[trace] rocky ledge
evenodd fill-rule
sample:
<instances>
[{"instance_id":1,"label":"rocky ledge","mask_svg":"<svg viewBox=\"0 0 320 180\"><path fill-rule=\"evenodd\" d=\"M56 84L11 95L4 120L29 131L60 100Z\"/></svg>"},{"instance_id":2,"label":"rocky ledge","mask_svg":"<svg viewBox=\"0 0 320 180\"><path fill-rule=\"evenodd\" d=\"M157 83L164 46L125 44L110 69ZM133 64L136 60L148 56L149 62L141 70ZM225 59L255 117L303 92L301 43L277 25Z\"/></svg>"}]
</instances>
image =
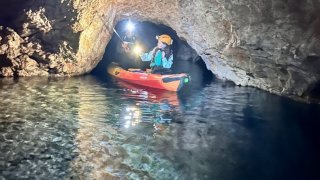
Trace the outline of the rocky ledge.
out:
<instances>
[{"instance_id":1,"label":"rocky ledge","mask_svg":"<svg viewBox=\"0 0 320 180\"><path fill-rule=\"evenodd\" d=\"M112 35L112 27L122 19L133 18L138 20L164 24L174 29L180 38L186 40L191 47L195 49L205 62L210 70L219 78L234 81L237 85L257 87L281 95L301 98L308 100L320 86L320 16L318 12L320 8L320 1L280 0L252 0L248 1L240 0L201 0L197 1L185 0L136 1L120 0L77 0L43 1L27 0L23 3L15 0L8 2L0 2L0 26L0 76L30 76L41 75L70 76L83 74L91 71L102 58L106 46Z\"/></svg>"}]
</instances>

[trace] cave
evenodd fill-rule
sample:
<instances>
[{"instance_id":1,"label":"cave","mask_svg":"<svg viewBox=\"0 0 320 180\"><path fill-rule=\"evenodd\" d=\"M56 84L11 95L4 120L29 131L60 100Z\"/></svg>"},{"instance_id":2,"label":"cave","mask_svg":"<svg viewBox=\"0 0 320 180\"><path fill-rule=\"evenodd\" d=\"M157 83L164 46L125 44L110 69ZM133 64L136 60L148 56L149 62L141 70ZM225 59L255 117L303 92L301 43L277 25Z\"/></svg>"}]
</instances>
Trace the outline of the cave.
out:
<instances>
[{"instance_id":1,"label":"cave","mask_svg":"<svg viewBox=\"0 0 320 180\"><path fill-rule=\"evenodd\" d=\"M320 19L317 13L319 4L315 1L309 2L286 1L282 0L275 3L265 1L260 4L254 1L237 3L202 1L196 2L182 1L166 2L168 1L142 3L122 1L109 2L104 0L97 2L82 1L38 2L30 0L18 5L17 1L1 2L0 21L2 25L0 32L2 45L0 49L0 54L5 54L13 65L9 67L1 67L0 76L10 77L15 76L76 76L90 73L97 65L103 57L107 45L113 36L113 28L120 22L129 18L136 19L142 22L149 22L172 28L180 39L187 43L203 61L197 63L204 65L214 74L217 79L231 81L240 86L252 86L282 96L304 101L308 101L310 89L319 81L320 77L319 71L315 68L320 60L309 57L319 57L319 35ZM175 68L183 65L176 63Z\"/></svg>"},{"instance_id":2,"label":"cave","mask_svg":"<svg viewBox=\"0 0 320 180\"><path fill-rule=\"evenodd\" d=\"M156 35L167 34L173 39L173 44L171 48L173 52L173 58L172 73L188 73L191 77L192 81L190 82L195 86L199 86L206 83L210 83L214 78L213 74L207 67L204 61L190 45L185 41L179 38L176 32L171 28L165 25L161 24L157 24L150 22L146 21L140 22L136 20L132 19L124 19L116 24L115 31L112 36L110 41L106 47L104 55L102 59L96 67L91 73L95 75L102 76L106 76L106 70L108 65L112 62L118 63L122 67L126 69L131 68L138 68L144 70L150 67L150 62L142 62L139 57L134 57L128 58L122 51L122 39L125 35L126 30L126 26L129 20L135 24L135 28L134 33L138 43L143 47L144 52L148 52L156 46L157 42Z\"/></svg>"},{"instance_id":3,"label":"cave","mask_svg":"<svg viewBox=\"0 0 320 180\"><path fill-rule=\"evenodd\" d=\"M61 0L57 1L35 0L1 0L0 6L0 179L202 179L237 180L241 179L282 180L320 179L320 70L320 2L316 0L303 1L299 0L163 0L159 1L149 0L140 1L116 0ZM124 27L129 20L136 24L135 35L141 42L144 53L150 51L156 44L156 35L169 34L173 39L173 73L188 73L191 77L181 91L170 91L127 84L108 75L107 68L114 61L125 69L134 68L145 70L149 68L149 63L125 58L120 54L121 39L124 35ZM160 80L167 83L185 80L171 74ZM155 74L140 73L146 76L155 76Z\"/></svg>"}]
</instances>

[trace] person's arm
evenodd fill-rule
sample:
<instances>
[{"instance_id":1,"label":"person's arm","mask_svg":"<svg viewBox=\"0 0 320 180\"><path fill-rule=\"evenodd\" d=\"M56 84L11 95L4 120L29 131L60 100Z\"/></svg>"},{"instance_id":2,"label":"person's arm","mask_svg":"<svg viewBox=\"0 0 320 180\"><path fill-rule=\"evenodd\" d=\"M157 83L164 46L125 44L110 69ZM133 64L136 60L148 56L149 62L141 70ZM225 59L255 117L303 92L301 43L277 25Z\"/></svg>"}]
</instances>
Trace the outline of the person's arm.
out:
<instances>
[{"instance_id":1,"label":"person's arm","mask_svg":"<svg viewBox=\"0 0 320 180\"><path fill-rule=\"evenodd\" d=\"M164 69L165 68L171 68L171 67L173 63L173 55L169 55L171 56L167 59L166 57L163 57L162 61Z\"/></svg>"},{"instance_id":2,"label":"person's arm","mask_svg":"<svg viewBox=\"0 0 320 180\"><path fill-rule=\"evenodd\" d=\"M148 53L144 53L141 55L140 56L141 60L144 61L151 61L153 57L155 49L155 47L153 50Z\"/></svg>"}]
</instances>

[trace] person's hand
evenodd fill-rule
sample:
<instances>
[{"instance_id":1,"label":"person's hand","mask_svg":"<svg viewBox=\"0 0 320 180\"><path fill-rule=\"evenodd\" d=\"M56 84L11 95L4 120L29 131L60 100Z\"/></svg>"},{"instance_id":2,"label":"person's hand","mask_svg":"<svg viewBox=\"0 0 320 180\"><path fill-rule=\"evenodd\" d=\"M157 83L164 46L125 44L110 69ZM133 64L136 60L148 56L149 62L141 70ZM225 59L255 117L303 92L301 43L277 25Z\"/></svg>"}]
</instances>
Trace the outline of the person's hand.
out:
<instances>
[{"instance_id":1,"label":"person's hand","mask_svg":"<svg viewBox=\"0 0 320 180\"><path fill-rule=\"evenodd\" d=\"M127 48L128 47L128 43L127 42L123 42L122 45L123 48Z\"/></svg>"},{"instance_id":2,"label":"person's hand","mask_svg":"<svg viewBox=\"0 0 320 180\"><path fill-rule=\"evenodd\" d=\"M122 47L126 53L129 53L130 52L130 48L128 43L126 42L125 41L122 45Z\"/></svg>"}]
</instances>

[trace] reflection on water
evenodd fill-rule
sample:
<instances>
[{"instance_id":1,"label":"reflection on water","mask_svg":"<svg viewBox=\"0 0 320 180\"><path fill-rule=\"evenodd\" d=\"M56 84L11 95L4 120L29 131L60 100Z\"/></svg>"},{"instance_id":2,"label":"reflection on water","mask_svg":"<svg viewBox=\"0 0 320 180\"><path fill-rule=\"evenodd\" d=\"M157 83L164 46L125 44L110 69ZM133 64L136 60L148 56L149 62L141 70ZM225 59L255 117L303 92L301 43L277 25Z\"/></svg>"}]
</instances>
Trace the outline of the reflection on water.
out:
<instances>
[{"instance_id":1,"label":"reflection on water","mask_svg":"<svg viewBox=\"0 0 320 180\"><path fill-rule=\"evenodd\" d=\"M187 90L178 94L171 92L143 88L123 83L112 84L113 82L101 81L91 76L61 79L33 78L22 78L18 80L0 79L0 178L11 179L71 179L179 179L318 179L320 156L319 130L320 108L316 105L307 105L280 98L252 88L239 87L218 82L197 90Z\"/></svg>"},{"instance_id":2,"label":"reflection on water","mask_svg":"<svg viewBox=\"0 0 320 180\"><path fill-rule=\"evenodd\" d=\"M135 100L135 105L130 107L129 105L126 109L126 117L125 115L126 123L126 127L133 126L141 122L146 123L154 123L155 130L159 130L162 125L171 123L173 115L172 114L179 105L178 93L174 92L142 87L122 82L116 82L122 88L124 92L124 96Z\"/></svg>"},{"instance_id":3,"label":"reflection on water","mask_svg":"<svg viewBox=\"0 0 320 180\"><path fill-rule=\"evenodd\" d=\"M178 94L175 92L162 90L160 89L156 89L145 87L140 86L127 83L120 81L116 83L125 91L125 96L127 97L131 97L136 100L138 100L146 102L146 101L159 104L165 103L174 106L178 106L179 104Z\"/></svg>"}]
</instances>

